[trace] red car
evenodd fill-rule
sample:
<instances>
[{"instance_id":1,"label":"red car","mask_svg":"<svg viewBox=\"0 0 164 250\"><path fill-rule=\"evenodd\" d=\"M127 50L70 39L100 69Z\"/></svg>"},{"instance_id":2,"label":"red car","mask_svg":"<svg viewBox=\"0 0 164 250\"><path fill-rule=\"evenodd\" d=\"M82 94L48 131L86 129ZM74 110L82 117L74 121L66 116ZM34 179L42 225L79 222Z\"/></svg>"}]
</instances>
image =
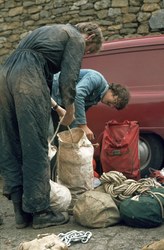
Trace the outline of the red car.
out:
<instances>
[{"instance_id":1,"label":"red car","mask_svg":"<svg viewBox=\"0 0 164 250\"><path fill-rule=\"evenodd\" d=\"M150 167L156 169L161 169L164 161L164 35L159 36L152 36L121 40L104 43L102 49L99 54L89 55L85 56L83 61L82 68L89 68L94 69L102 73L107 80L112 83L113 82L120 83L128 87L132 96L129 104L125 109L120 111L107 107L101 103L91 108L87 113L88 126L93 130L97 138L104 129L106 122L110 120L124 121L125 120L134 120L139 122L140 128L140 137L139 146L141 170L141 176L148 176Z\"/></svg>"}]
</instances>

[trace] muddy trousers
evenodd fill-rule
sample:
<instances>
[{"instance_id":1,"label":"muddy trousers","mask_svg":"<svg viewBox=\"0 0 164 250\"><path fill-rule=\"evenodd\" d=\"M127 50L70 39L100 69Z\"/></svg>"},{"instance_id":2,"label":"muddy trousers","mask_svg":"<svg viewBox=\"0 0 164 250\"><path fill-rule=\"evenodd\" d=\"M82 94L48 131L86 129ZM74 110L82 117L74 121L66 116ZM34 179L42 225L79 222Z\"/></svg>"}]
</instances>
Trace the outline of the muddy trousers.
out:
<instances>
[{"instance_id":1,"label":"muddy trousers","mask_svg":"<svg viewBox=\"0 0 164 250\"><path fill-rule=\"evenodd\" d=\"M50 97L46 91L38 94L37 89L32 91L26 95L17 91L14 92L12 98L10 98L11 92L8 96L3 94L3 89L1 89L0 96L1 107L0 112L0 169L4 182L4 195L10 199L14 193L20 194L21 192L22 206L24 211L30 213L37 212L46 209L49 205L50 199L49 194L50 190L49 179L50 175L49 174L48 147L47 139L48 137L48 130L50 114Z\"/></svg>"}]
</instances>

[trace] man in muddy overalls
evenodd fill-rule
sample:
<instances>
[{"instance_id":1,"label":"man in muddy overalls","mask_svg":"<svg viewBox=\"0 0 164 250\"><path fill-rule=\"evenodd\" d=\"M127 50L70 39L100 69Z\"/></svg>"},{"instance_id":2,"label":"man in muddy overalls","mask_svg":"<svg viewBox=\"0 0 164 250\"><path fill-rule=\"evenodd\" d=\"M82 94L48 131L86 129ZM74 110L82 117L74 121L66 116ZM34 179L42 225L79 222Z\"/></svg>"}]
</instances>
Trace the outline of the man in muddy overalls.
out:
<instances>
[{"instance_id":1,"label":"man in muddy overalls","mask_svg":"<svg viewBox=\"0 0 164 250\"><path fill-rule=\"evenodd\" d=\"M74 26L69 24L63 25L61 24L41 27L31 32L22 40L15 51L11 54L2 67L0 75L0 171L4 181L4 185L3 194L13 201L14 209L15 213L16 227L21 228L26 227L33 218L33 228L40 228L67 223L68 217L61 213L53 213L50 209L50 195L48 149L48 131L51 108L51 90L53 78L53 74L61 71L59 83L61 95L66 112L61 124L68 126L74 119L74 101L76 92L75 87L81 65L82 60L84 53L93 53L99 51L103 40L101 31L97 24L91 23L80 23Z\"/></svg>"}]
</instances>

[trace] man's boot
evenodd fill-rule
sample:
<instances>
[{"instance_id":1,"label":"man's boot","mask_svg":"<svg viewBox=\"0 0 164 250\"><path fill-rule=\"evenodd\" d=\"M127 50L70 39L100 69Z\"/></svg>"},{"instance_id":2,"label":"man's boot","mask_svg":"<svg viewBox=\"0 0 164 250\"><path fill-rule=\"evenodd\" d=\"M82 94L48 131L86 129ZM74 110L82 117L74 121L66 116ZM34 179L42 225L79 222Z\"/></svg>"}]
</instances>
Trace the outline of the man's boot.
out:
<instances>
[{"instance_id":1,"label":"man's boot","mask_svg":"<svg viewBox=\"0 0 164 250\"><path fill-rule=\"evenodd\" d=\"M15 216L16 228L20 229L23 228L27 227L31 221L32 219L32 218L31 214L27 213L22 210L22 192L20 191L18 191L11 194L11 199L13 203L14 210Z\"/></svg>"},{"instance_id":2,"label":"man's boot","mask_svg":"<svg viewBox=\"0 0 164 250\"><path fill-rule=\"evenodd\" d=\"M13 202L14 209L15 215L16 228L19 229L21 229L27 227L31 221L31 217L32 218L30 214L23 211L22 208L22 203L20 202Z\"/></svg>"},{"instance_id":3,"label":"man's boot","mask_svg":"<svg viewBox=\"0 0 164 250\"><path fill-rule=\"evenodd\" d=\"M39 229L51 226L55 226L67 223L69 220L69 216L67 212L59 212L53 213L51 209L46 209L46 210L39 212L33 214L33 228L35 229Z\"/></svg>"}]
</instances>

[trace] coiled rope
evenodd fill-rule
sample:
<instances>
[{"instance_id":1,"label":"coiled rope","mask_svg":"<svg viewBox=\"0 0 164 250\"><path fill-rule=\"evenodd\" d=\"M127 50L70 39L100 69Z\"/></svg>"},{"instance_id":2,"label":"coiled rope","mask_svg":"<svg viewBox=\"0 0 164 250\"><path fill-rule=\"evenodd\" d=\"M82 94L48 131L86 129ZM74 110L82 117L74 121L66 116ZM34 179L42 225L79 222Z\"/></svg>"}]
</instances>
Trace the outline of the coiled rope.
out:
<instances>
[{"instance_id":1,"label":"coiled rope","mask_svg":"<svg viewBox=\"0 0 164 250\"><path fill-rule=\"evenodd\" d=\"M118 202L133 196L137 194L140 194L149 190L154 187L161 187L161 184L156 181L155 179L151 178L144 178L137 181L131 179L127 179L123 174L117 171L111 171L107 173L103 173L100 178L100 180L106 193L109 193L114 200L118 201Z\"/></svg>"}]
</instances>

